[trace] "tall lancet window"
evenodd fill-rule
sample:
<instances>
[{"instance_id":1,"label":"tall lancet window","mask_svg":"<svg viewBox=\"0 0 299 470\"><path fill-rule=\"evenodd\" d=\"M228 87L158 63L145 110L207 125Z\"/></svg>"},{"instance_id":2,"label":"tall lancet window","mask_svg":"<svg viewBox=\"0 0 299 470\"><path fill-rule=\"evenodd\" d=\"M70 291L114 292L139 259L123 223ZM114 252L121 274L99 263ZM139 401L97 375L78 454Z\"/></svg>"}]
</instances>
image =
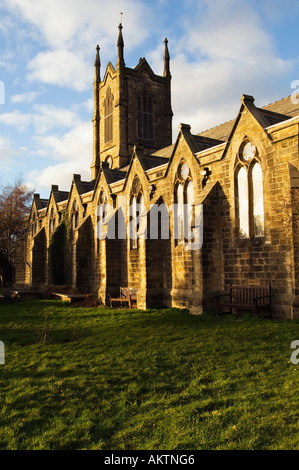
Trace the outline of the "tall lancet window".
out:
<instances>
[{"instance_id":1,"label":"tall lancet window","mask_svg":"<svg viewBox=\"0 0 299 470\"><path fill-rule=\"evenodd\" d=\"M193 204L194 200L194 193L193 182L190 180L191 181L187 181L185 199L186 197L185 204L185 214L184 225L185 223L184 230L185 237L188 241L192 239L192 224L194 216L194 208Z\"/></svg>"},{"instance_id":2,"label":"tall lancet window","mask_svg":"<svg viewBox=\"0 0 299 470\"><path fill-rule=\"evenodd\" d=\"M194 199L194 188L189 167L183 160L179 165L177 170L174 197L175 208L174 213L174 233L175 243L177 244L184 241L187 242L192 240L192 225L194 214L194 209L193 205Z\"/></svg>"},{"instance_id":3,"label":"tall lancet window","mask_svg":"<svg viewBox=\"0 0 299 470\"><path fill-rule=\"evenodd\" d=\"M140 228L143 228L142 218L144 211L144 198L141 183L137 175L133 179L130 201L129 214L129 223L130 249L138 249L138 241Z\"/></svg>"},{"instance_id":4,"label":"tall lancet window","mask_svg":"<svg viewBox=\"0 0 299 470\"><path fill-rule=\"evenodd\" d=\"M49 226L49 234L52 235L56 228L56 220L54 208L52 208L50 213Z\"/></svg>"},{"instance_id":5,"label":"tall lancet window","mask_svg":"<svg viewBox=\"0 0 299 470\"><path fill-rule=\"evenodd\" d=\"M34 237L37 231L37 218L35 212L33 215L31 229L31 233L32 237Z\"/></svg>"},{"instance_id":6,"label":"tall lancet window","mask_svg":"<svg viewBox=\"0 0 299 470\"><path fill-rule=\"evenodd\" d=\"M78 227L79 223L79 208L78 204L76 200L74 200L72 208L72 212L71 221L72 229L74 230Z\"/></svg>"},{"instance_id":7,"label":"tall lancet window","mask_svg":"<svg viewBox=\"0 0 299 470\"><path fill-rule=\"evenodd\" d=\"M263 190L263 179L261 166L257 163L255 163L252 170L252 177L253 199L253 228L255 236L264 236L264 213Z\"/></svg>"},{"instance_id":8,"label":"tall lancet window","mask_svg":"<svg viewBox=\"0 0 299 470\"><path fill-rule=\"evenodd\" d=\"M100 250L100 241L105 235L104 236L104 231L103 222L107 216L107 206L108 198L106 193L104 189L101 189L99 196L97 210L97 227L96 231L97 235L97 254L99 254Z\"/></svg>"},{"instance_id":9,"label":"tall lancet window","mask_svg":"<svg viewBox=\"0 0 299 470\"><path fill-rule=\"evenodd\" d=\"M181 240L183 239L184 223L184 193L183 186L182 184L178 184L176 188L175 195L176 212L175 217L175 239L177 240Z\"/></svg>"},{"instance_id":10,"label":"tall lancet window","mask_svg":"<svg viewBox=\"0 0 299 470\"><path fill-rule=\"evenodd\" d=\"M106 93L106 97L104 101L104 133L105 143L107 143L113 140L113 95L112 95L110 87L109 86Z\"/></svg>"},{"instance_id":11,"label":"tall lancet window","mask_svg":"<svg viewBox=\"0 0 299 470\"><path fill-rule=\"evenodd\" d=\"M249 209L248 186L248 182L247 173L244 167L241 167L238 173L237 179L238 185L238 193L239 225L239 232L240 236L247 237L249 236Z\"/></svg>"},{"instance_id":12,"label":"tall lancet window","mask_svg":"<svg viewBox=\"0 0 299 470\"><path fill-rule=\"evenodd\" d=\"M236 202L239 236L244 237L257 237L264 236L264 210L263 187L263 178L262 169L258 161L257 151L254 145L246 140L240 147L236 172Z\"/></svg>"},{"instance_id":13,"label":"tall lancet window","mask_svg":"<svg viewBox=\"0 0 299 470\"><path fill-rule=\"evenodd\" d=\"M138 95L138 138L144 140L153 140L154 136L153 127L153 104L152 97L144 90Z\"/></svg>"}]
</instances>

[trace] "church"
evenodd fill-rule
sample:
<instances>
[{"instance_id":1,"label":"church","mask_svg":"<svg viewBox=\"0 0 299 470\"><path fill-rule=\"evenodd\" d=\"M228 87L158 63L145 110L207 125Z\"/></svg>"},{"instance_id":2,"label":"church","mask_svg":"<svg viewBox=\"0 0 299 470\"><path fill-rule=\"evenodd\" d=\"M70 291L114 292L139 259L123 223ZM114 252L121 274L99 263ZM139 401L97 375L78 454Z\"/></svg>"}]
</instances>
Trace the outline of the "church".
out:
<instances>
[{"instance_id":1,"label":"church","mask_svg":"<svg viewBox=\"0 0 299 470\"><path fill-rule=\"evenodd\" d=\"M185 308L195 315L215 306L215 296L229 291L230 285L264 286L271 284L273 317L299 318L299 104L290 96L260 108L255 105L254 97L245 94L241 96L239 113L234 119L197 134L192 132L188 124L180 124L176 140L172 142L171 70L168 40L164 41L164 76L156 75L144 57L134 68L126 67L124 57L124 40L120 23L117 44L117 59L116 68L110 61L102 78L99 47L96 48L94 84L93 145L90 181L82 181L80 174L74 174L69 191L63 191L53 183L47 200L34 193L26 234L19 244L16 260L16 284L29 287L66 286L79 292L92 294L101 305L109 305L109 297L119 295L120 287L125 286L136 290L138 309L162 306ZM156 224L149 224L153 211L157 215Z\"/></svg>"}]
</instances>

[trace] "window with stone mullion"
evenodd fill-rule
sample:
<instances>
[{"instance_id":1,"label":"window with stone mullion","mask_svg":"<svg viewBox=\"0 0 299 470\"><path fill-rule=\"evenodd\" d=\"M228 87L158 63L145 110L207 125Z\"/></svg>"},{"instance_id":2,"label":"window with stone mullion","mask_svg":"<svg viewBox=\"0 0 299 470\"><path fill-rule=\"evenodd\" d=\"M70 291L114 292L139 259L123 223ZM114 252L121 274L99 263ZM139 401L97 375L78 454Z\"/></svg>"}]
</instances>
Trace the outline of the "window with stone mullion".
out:
<instances>
[{"instance_id":1,"label":"window with stone mullion","mask_svg":"<svg viewBox=\"0 0 299 470\"><path fill-rule=\"evenodd\" d=\"M138 97L138 138L145 140L153 140L153 109L152 100L150 96L149 97L145 91L142 95Z\"/></svg>"}]
</instances>

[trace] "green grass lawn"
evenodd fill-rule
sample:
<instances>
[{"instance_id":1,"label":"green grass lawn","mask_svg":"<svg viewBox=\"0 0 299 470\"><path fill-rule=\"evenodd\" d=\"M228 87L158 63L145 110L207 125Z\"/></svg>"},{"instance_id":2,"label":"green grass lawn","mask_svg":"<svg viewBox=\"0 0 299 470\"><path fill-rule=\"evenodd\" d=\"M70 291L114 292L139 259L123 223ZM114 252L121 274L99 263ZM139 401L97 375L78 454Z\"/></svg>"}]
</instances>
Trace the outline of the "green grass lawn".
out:
<instances>
[{"instance_id":1,"label":"green grass lawn","mask_svg":"<svg viewBox=\"0 0 299 470\"><path fill-rule=\"evenodd\" d=\"M166 309L144 311L115 309L74 307L59 301L42 301L38 300L0 304L0 338L5 344L5 364L0 366L0 449L89 449L128 450L263 449L299 449L298 416L298 366L291 364L291 342L299 337L299 322L228 316L217 318L211 315L193 316L184 310Z\"/></svg>"}]
</instances>

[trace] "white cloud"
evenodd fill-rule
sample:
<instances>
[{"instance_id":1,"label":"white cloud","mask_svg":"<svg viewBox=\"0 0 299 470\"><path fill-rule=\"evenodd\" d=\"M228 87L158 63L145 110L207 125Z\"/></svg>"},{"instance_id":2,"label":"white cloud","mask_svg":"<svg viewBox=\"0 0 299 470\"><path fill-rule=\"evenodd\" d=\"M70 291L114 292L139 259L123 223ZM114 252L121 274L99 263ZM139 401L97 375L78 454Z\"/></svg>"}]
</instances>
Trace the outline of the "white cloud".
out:
<instances>
[{"instance_id":1,"label":"white cloud","mask_svg":"<svg viewBox=\"0 0 299 470\"><path fill-rule=\"evenodd\" d=\"M59 49L59 50L43 52L38 53L28 64L28 72L27 77L29 81L35 81L47 84L69 87L77 91L82 91L88 88L92 82L93 75L93 71L91 66L79 53L75 53L67 50Z\"/></svg>"},{"instance_id":2,"label":"white cloud","mask_svg":"<svg viewBox=\"0 0 299 470\"><path fill-rule=\"evenodd\" d=\"M124 22L126 25L126 41L128 47L138 44L148 36L150 25L147 21L153 17L150 7L140 0L113 0L113 2L107 2L104 0L72 0L52 0L48 2L37 0L7 0L6 3L8 8L18 12L24 19L33 24L47 41L47 45L53 48L68 48L72 49L74 46L74 41L85 45L92 39L96 37L102 38L108 44L115 43L115 33L116 27L120 20L120 11L124 12Z\"/></svg>"},{"instance_id":3,"label":"white cloud","mask_svg":"<svg viewBox=\"0 0 299 470\"><path fill-rule=\"evenodd\" d=\"M73 127L81 121L80 116L74 111L50 105L35 105L34 108L33 120L36 132L40 134L44 134L50 131L54 128L61 128L59 129L69 128Z\"/></svg>"},{"instance_id":4,"label":"white cloud","mask_svg":"<svg viewBox=\"0 0 299 470\"><path fill-rule=\"evenodd\" d=\"M243 61L254 60L259 61L260 57L264 58L266 54L273 55L273 48L271 38L267 32L263 29L260 18L252 3L245 0L216 0L210 1L204 0L206 8L198 27L189 29L188 42L186 45L189 51L194 51L202 56L206 56L215 59L220 59L227 58L230 60Z\"/></svg>"},{"instance_id":5,"label":"white cloud","mask_svg":"<svg viewBox=\"0 0 299 470\"><path fill-rule=\"evenodd\" d=\"M127 50L139 45L149 35L155 23L149 6L140 0L116 0L109 2L102 0L52 0L48 2L37 0L6 0L7 8L11 9L23 19L35 26L45 44L45 49L38 53L29 61L27 79L32 81L68 87L77 91L86 90L90 85L93 74L93 69L92 65L95 54L94 47L99 43L102 50L110 60L116 53L117 26L120 19L120 11L129 12L129 14L124 16L125 30L125 46Z\"/></svg>"},{"instance_id":6,"label":"white cloud","mask_svg":"<svg viewBox=\"0 0 299 470\"><path fill-rule=\"evenodd\" d=\"M89 168L92 157L92 151L93 131L91 122L82 122L70 130L60 137L54 134L45 136L37 136L33 139L37 142L39 149L43 149L46 155L47 153L49 157L53 159L73 162L74 172L76 163L83 161L86 168Z\"/></svg>"},{"instance_id":7,"label":"white cloud","mask_svg":"<svg viewBox=\"0 0 299 470\"><path fill-rule=\"evenodd\" d=\"M19 103L30 103L34 101L38 95L38 93L36 92L24 92L26 93L18 94L11 96L11 101L16 104Z\"/></svg>"},{"instance_id":8,"label":"white cloud","mask_svg":"<svg viewBox=\"0 0 299 470\"><path fill-rule=\"evenodd\" d=\"M1 175L1 179L6 171L11 170L12 167L15 167L16 163L16 159L23 156L26 150L26 149L19 147L20 148L15 148L11 140L7 138L0 137L0 155Z\"/></svg>"},{"instance_id":9,"label":"white cloud","mask_svg":"<svg viewBox=\"0 0 299 470\"><path fill-rule=\"evenodd\" d=\"M1 165L7 161L8 161L11 155L12 151L10 143L8 140L0 136L0 157Z\"/></svg>"},{"instance_id":10,"label":"white cloud","mask_svg":"<svg viewBox=\"0 0 299 470\"><path fill-rule=\"evenodd\" d=\"M61 129L70 128L78 124L81 120L77 112L70 110L56 107L52 105L40 105L36 104L33 108L33 112L23 113L18 110L0 114L0 123L15 127L18 131L22 132L30 126L33 126L35 134L45 134L54 129Z\"/></svg>"},{"instance_id":11,"label":"white cloud","mask_svg":"<svg viewBox=\"0 0 299 470\"><path fill-rule=\"evenodd\" d=\"M30 125L31 121L31 115L22 113L20 111L16 110L16 111L9 112L0 114L0 123L7 125L13 126L14 127L19 131L24 131L26 127Z\"/></svg>"},{"instance_id":12,"label":"white cloud","mask_svg":"<svg viewBox=\"0 0 299 470\"><path fill-rule=\"evenodd\" d=\"M241 93L252 94L256 99L256 105L261 106L273 101L273 96L278 99L288 94L288 77L298 63L298 58L286 59L280 57L271 36L264 27L254 3L247 0L216 0L210 1L204 0L200 3L195 0L190 0L188 15L182 18L183 35L177 40L174 31L168 39L171 59L172 87L172 102L174 114L173 128L175 137L177 135L179 122L191 123L193 134L234 118L240 106ZM153 51L149 56L153 63L155 69L161 69L161 52L160 48Z\"/></svg>"},{"instance_id":13,"label":"white cloud","mask_svg":"<svg viewBox=\"0 0 299 470\"><path fill-rule=\"evenodd\" d=\"M13 53L11 52L0 53L0 68L2 68L7 71L12 72L14 72L16 68L16 65L13 60L14 58Z\"/></svg>"},{"instance_id":14,"label":"white cloud","mask_svg":"<svg viewBox=\"0 0 299 470\"><path fill-rule=\"evenodd\" d=\"M59 164L53 165L48 166L42 170L33 170L26 175L26 185L29 187L38 188L38 190L47 196L50 192L51 184L57 184L61 190L69 191L72 181L72 177L74 173L81 174L82 180L90 180L90 172L87 171L85 164L80 161L75 167L73 162L64 162Z\"/></svg>"},{"instance_id":15,"label":"white cloud","mask_svg":"<svg viewBox=\"0 0 299 470\"><path fill-rule=\"evenodd\" d=\"M92 127L90 122L85 123L81 123L60 137L56 135L49 135L45 137L35 137L35 140L38 145L38 149L37 153L49 158L49 162L56 160L61 163L52 163L45 167L42 171L38 170L30 171L26 176L31 186L42 188L49 188L51 184L58 184L61 189L69 190L73 174L78 173L82 175L82 180L91 180L90 166L92 157Z\"/></svg>"}]
</instances>

